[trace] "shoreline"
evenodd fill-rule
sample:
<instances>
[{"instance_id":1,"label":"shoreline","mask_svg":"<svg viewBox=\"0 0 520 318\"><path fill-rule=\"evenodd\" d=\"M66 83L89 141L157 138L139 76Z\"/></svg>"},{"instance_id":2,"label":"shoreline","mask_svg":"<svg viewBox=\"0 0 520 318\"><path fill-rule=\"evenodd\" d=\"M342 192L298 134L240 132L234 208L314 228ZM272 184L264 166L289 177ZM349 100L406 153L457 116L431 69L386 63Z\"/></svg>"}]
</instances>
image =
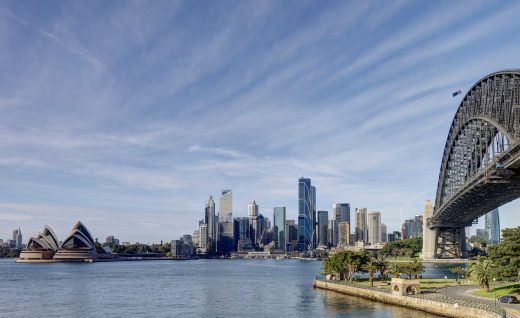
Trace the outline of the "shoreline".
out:
<instances>
[{"instance_id":1,"label":"shoreline","mask_svg":"<svg viewBox=\"0 0 520 318\"><path fill-rule=\"evenodd\" d=\"M440 316L458 318L458 317L469 318L503 318L499 313L489 311L484 309L466 306L462 304L444 302L423 298L397 295L390 292L379 291L371 289L358 287L332 282L321 280L313 280L313 287L316 288L340 293L352 296L365 298L370 300L417 310Z\"/></svg>"}]
</instances>

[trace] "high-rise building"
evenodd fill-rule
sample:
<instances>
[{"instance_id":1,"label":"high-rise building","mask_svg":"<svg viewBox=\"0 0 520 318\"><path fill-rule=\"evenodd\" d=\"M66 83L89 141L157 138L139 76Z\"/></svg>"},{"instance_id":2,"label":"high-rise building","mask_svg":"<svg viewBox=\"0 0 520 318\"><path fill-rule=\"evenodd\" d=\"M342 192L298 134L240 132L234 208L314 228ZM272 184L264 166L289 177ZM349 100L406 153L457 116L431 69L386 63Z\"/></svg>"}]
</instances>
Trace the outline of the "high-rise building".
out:
<instances>
[{"instance_id":1,"label":"high-rise building","mask_svg":"<svg viewBox=\"0 0 520 318\"><path fill-rule=\"evenodd\" d=\"M316 189L311 184L311 179L303 177L299 179L298 186L298 220L299 250L304 252L313 250L315 239L314 235L315 231L315 203Z\"/></svg>"},{"instance_id":2,"label":"high-rise building","mask_svg":"<svg viewBox=\"0 0 520 318\"><path fill-rule=\"evenodd\" d=\"M251 241L249 236L250 234L250 227L249 218L247 217L239 217L234 219L234 230L235 248L238 252L238 245L239 245L241 241L244 242L249 239L249 246L250 244L251 246ZM243 245L243 246L248 245L248 244L243 243Z\"/></svg>"},{"instance_id":3,"label":"high-rise building","mask_svg":"<svg viewBox=\"0 0 520 318\"><path fill-rule=\"evenodd\" d=\"M356 226L355 231L356 237L356 241L360 241L367 242L368 239L367 234L367 209L365 208L356 208L355 216L356 220Z\"/></svg>"},{"instance_id":4,"label":"high-rise building","mask_svg":"<svg viewBox=\"0 0 520 318\"><path fill-rule=\"evenodd\" d=\"M318 222L317 221L316 198L316 188L313 186L311 186L311 190L312 198L311 197L312 203L312 250L316 249L317 243L317 238L318 234L317 227Z\"/></svg>"},{"instance_id":5,"label":"high-rise building","mask_svg":"<svg viewBox=\"0 0 520 318\"><path fill-rule=\"evenodd\" d=\"M199 247L204 253L207 249L208 245L208 227L206 223L203 223L199 224Z\"/></svg>"},{"instance_id":6,"label":"high-rise building","mask_svg":"<svg viewBox=\"0 0 520 318\"><path fill-rule=\"evenodd\" d=\"M255 200L253 200L251 204L248 205L248 214L250 225L250 231L249 236L251 239L253 245L257 245L257 240L258 230L260 226L259 224L258 215L258 205L257 205Z\"/></svg>"},{"instance_id":7,"label":"high-rise building","mask_svg":"<svg viewBox=\"0 0 520 318\"><path fill-rule=\"evenodd\" d=\"M249 219L253 219L251 218L258 216L258 205L257 205L255 200L253 200L251 204L248 205L248 215Z\"/></svg>"},{"instance_id":8,"label":"high-rise building","mask_svg":"<svg viewBox=\"0 0 520 318\"><path fill-rule=\"evenodd\" d=\"M408 219L407 221L406 219L402 226L402 238L405 239L409 239L414 237L414 233L413 229L414 225L414 220L412 219Z\"/></svg>"},{"instance_id":9,"label":"high-rise building","mask_svg":"<svg viewBox=\"0 0 520 318\"><path fill-rule=\"evenodd\" d=\"M489 231L486 229L476 229L476 236L481 239L485 242L487 243L489 240Z\"/></svg>"},{"instance_id":10,"label":"high-rise building","mask_svg":"<svg viewBox=\"0 0 520 318\"><path fill-rule=\"evenodd\" d=\"M14 238L16 242L16 248L18 249L22 248L22 233L20 227L18 230L14 230L16 231L16 236L14 235L14 231L13 233Z\"/></svg>"},{"instance_id":11,"label":"high-rise building","mask_svg":"<svg viewBox=\"0 0 520 318\"><path fill-rule=\"evenodd\" d=\"M382 222L381 227L381 243L386 243L387 241L387 228L386 224L383 224Z\"/></svg>"},{"instance_id":12,"label":"high-rise building","mask_svg":"<svg viewBox=\"0 0 520 318\"><path fill-rule=\"evenodd\" d=\"M298 227L295 221L296 220L286 220L287 241L287 246L286 251L290 252L295 251L297 250L298 246L299 235L298 234Z\"/></svg>"},{"instance_id":13,"label":"high-rise building","mask_svg":"<svg viewBox=\"0 0 520 318\"><path fill-rule=\"evenodd\" d=\"M230 190L222 190L221 196L219 200L219 222L233 222L232 213L232 191Z\"/></svg>"},{"instance_id":14,"label":"high-rise building","mask_svg":"<svg viewBox=\"0 0 520 318\"><path fill-rule=\"evenodd\" d=\"M380 243L381 241L381 213L378 211L375 211L368 213L367 219L368 235L368 243L373 244Z\"/></svg>"},{"instance_id":15,"label":"high-rise building","mask_svg":"<svg viewBox=\"0 0 520 318\"><path fill-rule=\"evenodd\" d=\"M333 217L336 221L336 227L339 223L340 222L347 222L351 225L350 216L350 204L348 203L337 203L332 205L332 211ZM337 242L338 229L337 228L334 230L336 237L332 241Z\"/></svg>"},{"instance_id":16,"label":"high-rise building","mask_svg":"<svg viewBox=\"0 0 520 318\"><path fill-rule=\"evenodd\" d=\"M318 216L318 245L327 246L328 244L328 215L328 211L319 211L317 212Z\"/></svg>"},{"instance_id":17,"label":"high-rise building","mask_svg":"<svg viewBox=\"0 0 520 318\"><path fill-rule=\"evenodd\" d=\"M207 225L207 242L206 249L209 254L215 252L217 239L217 219L215 213L215 204L212 196L210 196L206 205L205 212L205 222Z\"/></svg>"},{"instance_id":18,"label":"high-rise building","mask_svg":"<svg viewBox=\"0 0 520 318\"><path fill-rule=\"evenodd\" d=\"M332 219L333 220L329 220L328 233L328 244L330 247L334 247L337 246L337 225L336 220Z\"/></svg>"},{"instance_id":19,"label":"high-rise building","mask_svg":"<svg viewBox=\"0 0 520 318\"><path fill-rule=\"evenodd\" d=\"M221 254L224 253L224 254L233 252L235 247L234 234L234 225L233 221L229 222L230 221L218 222L218 231L217 252Z\"/></svg>"},{"instance_id":20,"label":"high-rise building","mask_svg":"<svg viewBox=\"0 0 520 318\"><path fill-rule=\"evenodd\" d=\"M496 208L485 215L485 227L487 231L488 229L489 235L489 244L497 245L500 244L500 229L499 212L498 208Z\"/></svg>"},{"instance_id":21,"label":"high-rise building","mask_svg":"<svg viewBox=\"0 0 520 318\"><path fill-rule=\"evenodd\" d=\"M412 221L412 237L414 238L418 238L423 236L423 215L416 215Z\"/></svg>"},{"instance_id":22,"label":"high-rise building","mask_svg":"<svg viewBox=\"0 0 520 318\"><path fill-rule=\"evenodd\" d=\"M199 245L200 243L200 238L199 229L195 230L194 229L192 236L193 244L193 248L196 249L200 247ZM199 227L200 229L200 224Z\"/></svg>"},{"instance_id":23,"label":"high-rise building","mask_svg":"<svg viewBox=\"0 0 520 318\"><path fill-rule=\"evenodd\" d=\"M350 226L348 222L339 222L338 225L338 242L337 246L340 247L345 247L349 245L350 243Z\"/></svg>"},{"instance_id":24,"label":"high-rise building","mask_svg":"<svg viewBox=\"0 0 520 318\"><path fill-rule=\"evenodd\" d=\"M286 233L285 229L286 217L286 207L282 206L280 207L275 207L273 213L273 232L275 249L286 251Z\"/></svg>"}]
</instances>

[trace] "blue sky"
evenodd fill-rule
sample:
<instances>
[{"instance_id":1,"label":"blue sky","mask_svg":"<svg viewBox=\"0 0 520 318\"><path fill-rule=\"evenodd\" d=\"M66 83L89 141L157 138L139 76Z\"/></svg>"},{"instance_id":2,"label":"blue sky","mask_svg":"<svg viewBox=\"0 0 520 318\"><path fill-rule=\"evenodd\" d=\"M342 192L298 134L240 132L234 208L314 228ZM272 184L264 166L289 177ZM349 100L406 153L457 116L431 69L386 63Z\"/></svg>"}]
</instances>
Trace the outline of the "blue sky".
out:
<instances>
[{"instance_id":1,"label":"blue sky","mask_svg":"<svg viewBox=\"0 0 520 318\"><path fill-rule=\"evenodd\" d=\"M317 188L317 209L330 211L334 202L351 202L351 206L379 210L390 230L397 230L404 219L419 213L425 199L434 199L442 152L451 121L462 97L451 98L452 91L465 90L486 74L502 69L519 67L520 45L519 1L168 1L13 1L0 3L0 232L0 238L7 238L18 225L26 236L35 235L47 223L62 238L77 219L83 220L96 238L115 235L124 241L150 242L174 239L195 229L209 195L216 197L223 188L234 190L234 215L247 216L247 204L255 198L263 214L272 217L272 207L286 204L290 219L297 216L297 179L301 176L310 177ZM513 202L501 208L502 225L518 226L519 202Z\"/></svg>"}]
</instances>

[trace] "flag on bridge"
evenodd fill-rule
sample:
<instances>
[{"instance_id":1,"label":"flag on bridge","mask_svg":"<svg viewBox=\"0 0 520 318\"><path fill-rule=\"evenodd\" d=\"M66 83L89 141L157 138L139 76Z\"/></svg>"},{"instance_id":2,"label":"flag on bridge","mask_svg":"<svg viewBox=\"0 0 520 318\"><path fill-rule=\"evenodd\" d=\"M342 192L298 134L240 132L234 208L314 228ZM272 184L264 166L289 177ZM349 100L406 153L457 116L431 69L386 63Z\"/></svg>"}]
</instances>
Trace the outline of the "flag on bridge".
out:
<instances>
[{"instance_id":1,"label":"flag on bridge","mask_svg":"<svg viewBox=\"0 0 520 318\"><path fill-rule=\"evenodd\" d=\"M462 94L461 90L459 90L457 91L452 93L452 97L454 97L460 94Z\"/></svg>"}]
</instances>

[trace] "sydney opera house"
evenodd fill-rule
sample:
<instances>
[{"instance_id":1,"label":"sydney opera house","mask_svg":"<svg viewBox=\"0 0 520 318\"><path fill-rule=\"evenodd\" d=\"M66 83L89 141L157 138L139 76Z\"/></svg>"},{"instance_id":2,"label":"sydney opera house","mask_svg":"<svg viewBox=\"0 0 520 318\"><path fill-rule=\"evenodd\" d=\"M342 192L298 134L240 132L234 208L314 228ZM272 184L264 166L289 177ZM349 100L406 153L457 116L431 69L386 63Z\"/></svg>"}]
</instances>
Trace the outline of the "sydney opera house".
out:
<instances>
[{"instance_id":1,"label":"sydney opera house","mask_svg":"<svg viewBox=\"0 0 520 318\"><path fill-rule=\"evenodd\" d=\"M60 242L50 227L46 225L43 230L36 238L32 237L27 244L27 248L20 253L20 258L16 261L21 262L66 262L70 261L85 262L92 262L97 259L97 254L94 240L84 224L78 221L73 227L66 239Z\"/></svg>"}]
</instances>

